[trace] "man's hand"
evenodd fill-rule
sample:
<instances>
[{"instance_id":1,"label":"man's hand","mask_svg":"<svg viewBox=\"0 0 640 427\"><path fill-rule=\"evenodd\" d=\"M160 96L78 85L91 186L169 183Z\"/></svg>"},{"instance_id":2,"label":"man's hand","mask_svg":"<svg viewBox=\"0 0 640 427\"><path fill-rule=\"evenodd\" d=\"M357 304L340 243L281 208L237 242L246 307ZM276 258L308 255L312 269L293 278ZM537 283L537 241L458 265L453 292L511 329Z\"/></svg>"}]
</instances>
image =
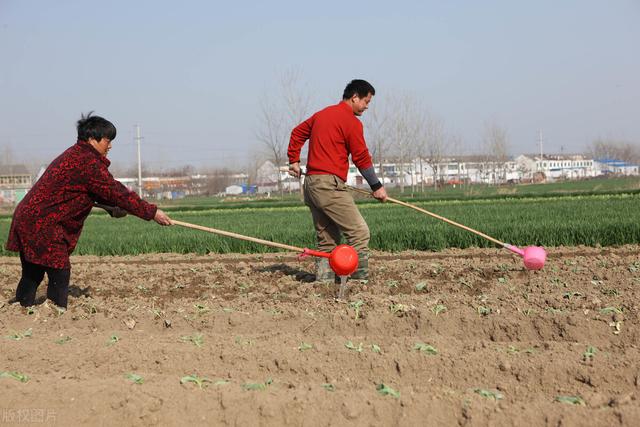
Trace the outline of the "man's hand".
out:
<instances>
[{"instance_id":1,"label":"man's hand","mask_svg":"<svg viewBox=\"0 0 640 427\"><path fill-rule=\"evenodd\" d=\"M172 225L171 219L161 210L157 208L157 211L153 219L155 222L161 225L166 226Z\"/></svg>"},{"instance_id":2,"label":"man's hand","mask_svg":"<svg viewBox=\"0 0 640 427\"><path fill-rule=\"evenodd\" d=\"M380 188L373 192L372 195L373 197L381 202L385 202L386 201L388 196L384 187L380 187Z\"/></svg>"},{"instance_id":3,"label":"man's hand","mask_svg":"<svg viewBox=\"0 0 640 427\"><path fill-rule=\"evenodd\" d=\"M289 175L299 178L301 175L301 170L299 161L294 163L291 163L289 166Z\"/></svg>"}]
</instances>

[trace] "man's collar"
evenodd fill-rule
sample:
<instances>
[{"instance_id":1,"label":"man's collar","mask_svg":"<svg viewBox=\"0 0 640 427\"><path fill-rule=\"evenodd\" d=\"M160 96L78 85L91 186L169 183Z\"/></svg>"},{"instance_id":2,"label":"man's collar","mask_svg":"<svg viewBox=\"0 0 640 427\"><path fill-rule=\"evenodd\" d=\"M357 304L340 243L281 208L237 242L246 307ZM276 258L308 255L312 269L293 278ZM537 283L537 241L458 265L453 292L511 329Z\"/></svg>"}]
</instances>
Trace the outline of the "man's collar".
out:
<instances>
[{"instance_id":1,"label":"man's collar","mask_svg":"<svg viewBox=\"0 0 640 427\"><path fill-rule=\"evenodd\" d=\"M351 106L346 102L348 101L342 100L339 104L341 107L350 112L353 114L353 110Z\"/></svg>"}]
</instances>

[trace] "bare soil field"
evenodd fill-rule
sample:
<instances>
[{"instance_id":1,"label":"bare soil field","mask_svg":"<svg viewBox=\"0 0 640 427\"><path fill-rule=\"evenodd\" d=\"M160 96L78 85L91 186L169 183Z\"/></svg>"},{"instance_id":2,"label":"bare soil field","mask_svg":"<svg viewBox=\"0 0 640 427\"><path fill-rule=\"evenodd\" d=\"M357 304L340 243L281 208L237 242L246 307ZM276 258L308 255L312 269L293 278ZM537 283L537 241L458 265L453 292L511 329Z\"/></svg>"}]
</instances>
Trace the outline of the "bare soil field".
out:
<instances>
[{"instance_id":1,"label":"bare soil field","mask_svg":"<svg viewBox=\"0 0 640 427\"><path fill-rule=\"evenodd\" d=\"M500 249L449 250L442 252L374 253L371 260L372 278L366 283L350 283L345 299L336 300L338 286L313 283L312 259L299 260L292 254L194 256L169 254L128 257L72 257L72 286L68 312L61 313L42 299L31 311L9 302L21 273L18 258L0 258L0 421L0 425L44 424L49 425L262 425L266 426L391 425L640 426L640 257L638 245L615 248L551 248L544 271L526 271L520 258Z\"/></svg>"}]
</instances>

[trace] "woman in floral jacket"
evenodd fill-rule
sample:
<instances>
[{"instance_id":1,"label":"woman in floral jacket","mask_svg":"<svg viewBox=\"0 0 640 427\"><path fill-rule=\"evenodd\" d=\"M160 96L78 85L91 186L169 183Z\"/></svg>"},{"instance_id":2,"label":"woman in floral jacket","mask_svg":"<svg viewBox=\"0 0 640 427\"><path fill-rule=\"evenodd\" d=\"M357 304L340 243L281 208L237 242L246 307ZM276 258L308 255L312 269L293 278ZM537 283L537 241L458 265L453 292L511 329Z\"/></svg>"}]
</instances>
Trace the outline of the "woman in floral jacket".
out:
<instances>
[{"instance_id":1,"label":"woman in floral jacket","mask_svg":"<svg viewBox=\"0 0 640 427\"><path fill-rule=\"evenodd\" d=\"M22 276L16 290L16 301L23 306L32 306L35 302L36 291L46 272L49 280L46 296L63 309L67 307L70 267L69 257L75 248L81 233L83 225L95 202L120 208L145 220L153 220L161 225L171 225L171 219L155 205L146 202L119 182L115 180L108 170L110 163L106 156L116 135L116 127L107 119L89 114L77 122L78 141L54 160L16 208L10 230L6 249L19 252L22 265Z\"/></svg>"}]
</instances>

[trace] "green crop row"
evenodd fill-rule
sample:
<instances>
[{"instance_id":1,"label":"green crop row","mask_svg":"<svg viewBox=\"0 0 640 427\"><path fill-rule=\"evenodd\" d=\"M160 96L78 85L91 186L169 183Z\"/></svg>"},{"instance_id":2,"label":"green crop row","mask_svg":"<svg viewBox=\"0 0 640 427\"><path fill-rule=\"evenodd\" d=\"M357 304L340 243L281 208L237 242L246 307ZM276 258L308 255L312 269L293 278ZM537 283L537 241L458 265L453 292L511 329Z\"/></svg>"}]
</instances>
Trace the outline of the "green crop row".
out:
<instances>
[{"instance_id":1,"label":"green crop row","mask_svg":"<svg viewBox=\"0 0 640 427\"><path fill-rule=\"evenodd\" d=\"M521 246L532 245L552 246L597 245L605 246L640 243L640 195L611 195L509 200L460 201L417 203L418 206L482 232L504 242ZM265 246L177 226L164 227L129 216L122 219L113 219L105 214L97 213L88 218L75 254L117 255L165 252L184 253L251 253L277 250ZM445 248L490 247L494 244L472 233L460 229L403 206L376 203L360 205L360 209L370 228L372 249L388 251L415 250L440 250ZM315 247L315 235L309 211L304 205L287 207L267 208L216 209L170 212L174 219L241 234L300 247ZM0 240L6 241L10 220L6 218L0 220ZM0 255L11 254L2 248Z\"/></svg>"}]
</instances>

